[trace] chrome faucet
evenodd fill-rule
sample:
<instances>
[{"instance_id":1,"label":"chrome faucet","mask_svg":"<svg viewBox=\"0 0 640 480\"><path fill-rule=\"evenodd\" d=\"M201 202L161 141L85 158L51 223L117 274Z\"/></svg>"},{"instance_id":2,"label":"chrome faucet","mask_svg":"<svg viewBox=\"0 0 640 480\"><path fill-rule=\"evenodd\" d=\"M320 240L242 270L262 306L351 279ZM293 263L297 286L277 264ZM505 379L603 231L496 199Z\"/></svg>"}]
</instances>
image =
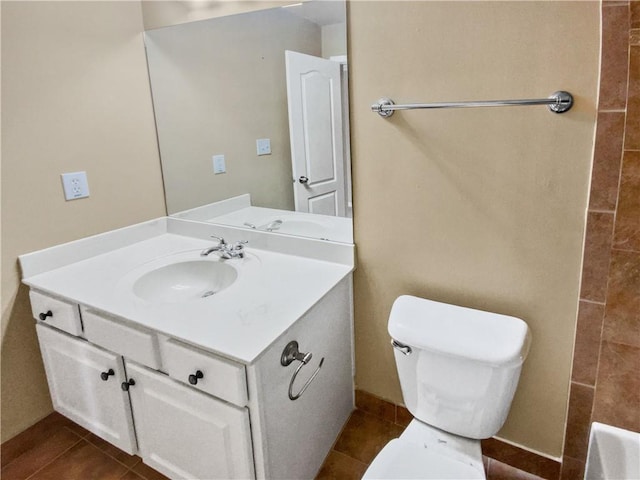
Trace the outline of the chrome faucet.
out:
<instances>
[{"instance_id":1,"label":"chrome faucet","mask_svg":"<svg viewBox=\"0 0 640 480\"><path fill-rule=\"evenodd\" d=\"M201 252L201 256L207 256L213 252L217 252L221 251L228 245L224 239L223 237L219 237L211 234L211 238L217 239L219 241L218 245L205 249Z\"/></svg>"},{"instance_id":2,"label":"chrome faucet","mask_svg":"<svg viewBox=\"0 0 640 480\"><path fill-rule=\"evenodd\" d=\"M210 236L219 241L218 245L213 246L203 250L200 255L203 256L207 256L215 251L222 259L244 258L244 245L248 243L248 241L239 241L231 245L226 242L224 238L213 235Z\"/></svg>"}]
</instances>

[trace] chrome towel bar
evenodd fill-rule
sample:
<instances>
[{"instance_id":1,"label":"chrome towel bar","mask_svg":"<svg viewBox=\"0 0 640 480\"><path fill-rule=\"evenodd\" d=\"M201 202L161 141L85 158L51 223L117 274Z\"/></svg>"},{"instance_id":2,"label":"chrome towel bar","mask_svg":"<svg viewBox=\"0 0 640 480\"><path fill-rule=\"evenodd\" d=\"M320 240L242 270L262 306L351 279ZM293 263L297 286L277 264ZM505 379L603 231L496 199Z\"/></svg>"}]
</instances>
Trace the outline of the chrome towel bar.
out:
<instances>
[{"instance_id":1,"label":"chrome towel bar","mask_svg":"<svg viewBox=\"0 0 640 480\"><path fill-rule=\"evenodd\" d=\"M550 111L557 113L563 113L571 109L573 102L573 97L569 92L563 91L557 91L547 98L541 99L498 100L480 101L448 102L441 102L421 104L395 104L391 99L383 97L371 106L371 110L386 118L390 117L394 111L399 110L427 109L450 108L487 107L512 106L547 105Z\"/></svg>"}]
</instances>

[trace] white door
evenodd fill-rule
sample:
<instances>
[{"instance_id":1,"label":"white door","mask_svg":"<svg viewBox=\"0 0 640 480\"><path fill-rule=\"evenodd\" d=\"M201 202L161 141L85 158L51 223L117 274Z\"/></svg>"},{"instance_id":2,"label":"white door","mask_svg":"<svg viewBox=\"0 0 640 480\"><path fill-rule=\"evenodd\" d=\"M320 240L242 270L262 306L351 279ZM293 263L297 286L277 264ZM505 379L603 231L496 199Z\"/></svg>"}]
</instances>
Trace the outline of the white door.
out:
<instances>
[{"instance_id":1,"label":"white door","mask_svg":"<svg viewBox=\"0 0 640 480\"><path fill-rule=\"evenodd\" d=\"M344 166L343 127L341 96L341 67L339 63L312 56L286 50L287 91L295 207L296 211L342 216L346 216Z\"/></svg>"},{"instance_id":2,"label":"white door","mask_svg":"<svg viewBox=\"0 0 640 480\"><path fill-rule=\"evenodd\" d=\"M136 383L129 388L135 421L140 455L147 464L173 479L246 479L254 477L249 418L247 409L233 406L187 386L182 385L166 376L127 361L126 366L128 378Z\"/></svg>"},{"instance_id":3,"label":"white door","mask_svg":"<svg viewBox=\"0 0 640 480\"><path fill-rule=\"evenodd\" d=\"M127 393L121 389L121 383L125 381L125 376L122 357L94 346L83 340L76 338L37 323L36 327L54 408L61 413L90 431L130 454L137 452L129 399Z\"/></svg>"}]
</instances>

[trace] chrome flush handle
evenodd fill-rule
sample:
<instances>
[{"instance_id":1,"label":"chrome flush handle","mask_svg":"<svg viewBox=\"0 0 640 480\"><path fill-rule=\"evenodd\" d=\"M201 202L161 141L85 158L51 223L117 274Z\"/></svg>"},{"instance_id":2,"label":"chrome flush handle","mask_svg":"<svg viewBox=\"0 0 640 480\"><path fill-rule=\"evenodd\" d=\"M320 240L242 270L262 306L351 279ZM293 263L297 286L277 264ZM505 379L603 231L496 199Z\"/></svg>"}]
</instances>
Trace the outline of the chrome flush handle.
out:
<instances>
[{"instance_id":1,"label":"chrome flush handle","mask_svg":"<svg viewBox=\"0 0 640 480\"><path fill-rule=\"evenodd\" d=\"M395 349L399 351L405 355L409 355L413 352L410 346L402 344L394 339L391 339L391 344Z\"/></svg>"}]
</instances>

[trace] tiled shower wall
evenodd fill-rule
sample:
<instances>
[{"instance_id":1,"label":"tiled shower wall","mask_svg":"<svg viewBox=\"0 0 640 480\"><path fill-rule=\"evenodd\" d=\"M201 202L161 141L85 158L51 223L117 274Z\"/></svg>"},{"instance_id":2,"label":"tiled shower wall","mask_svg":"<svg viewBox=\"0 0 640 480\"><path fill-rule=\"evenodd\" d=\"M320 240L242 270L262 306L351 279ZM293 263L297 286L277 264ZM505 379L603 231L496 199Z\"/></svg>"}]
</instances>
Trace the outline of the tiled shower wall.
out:
<instances>
[{"instance_id":1,"label":"tiled shower wall","mask_svg":"<svg viewBox=\"0 0 640 480\"><path fill-rule=\"evenodd\" d=\"M602 8L603 21L601 79L595 151L588 215L581 290L562 472L562 479L582 479L586 457L590 423L596 421L640 432L640 304L640 1L604 1Z\"/></svg>"}]
</instances>

